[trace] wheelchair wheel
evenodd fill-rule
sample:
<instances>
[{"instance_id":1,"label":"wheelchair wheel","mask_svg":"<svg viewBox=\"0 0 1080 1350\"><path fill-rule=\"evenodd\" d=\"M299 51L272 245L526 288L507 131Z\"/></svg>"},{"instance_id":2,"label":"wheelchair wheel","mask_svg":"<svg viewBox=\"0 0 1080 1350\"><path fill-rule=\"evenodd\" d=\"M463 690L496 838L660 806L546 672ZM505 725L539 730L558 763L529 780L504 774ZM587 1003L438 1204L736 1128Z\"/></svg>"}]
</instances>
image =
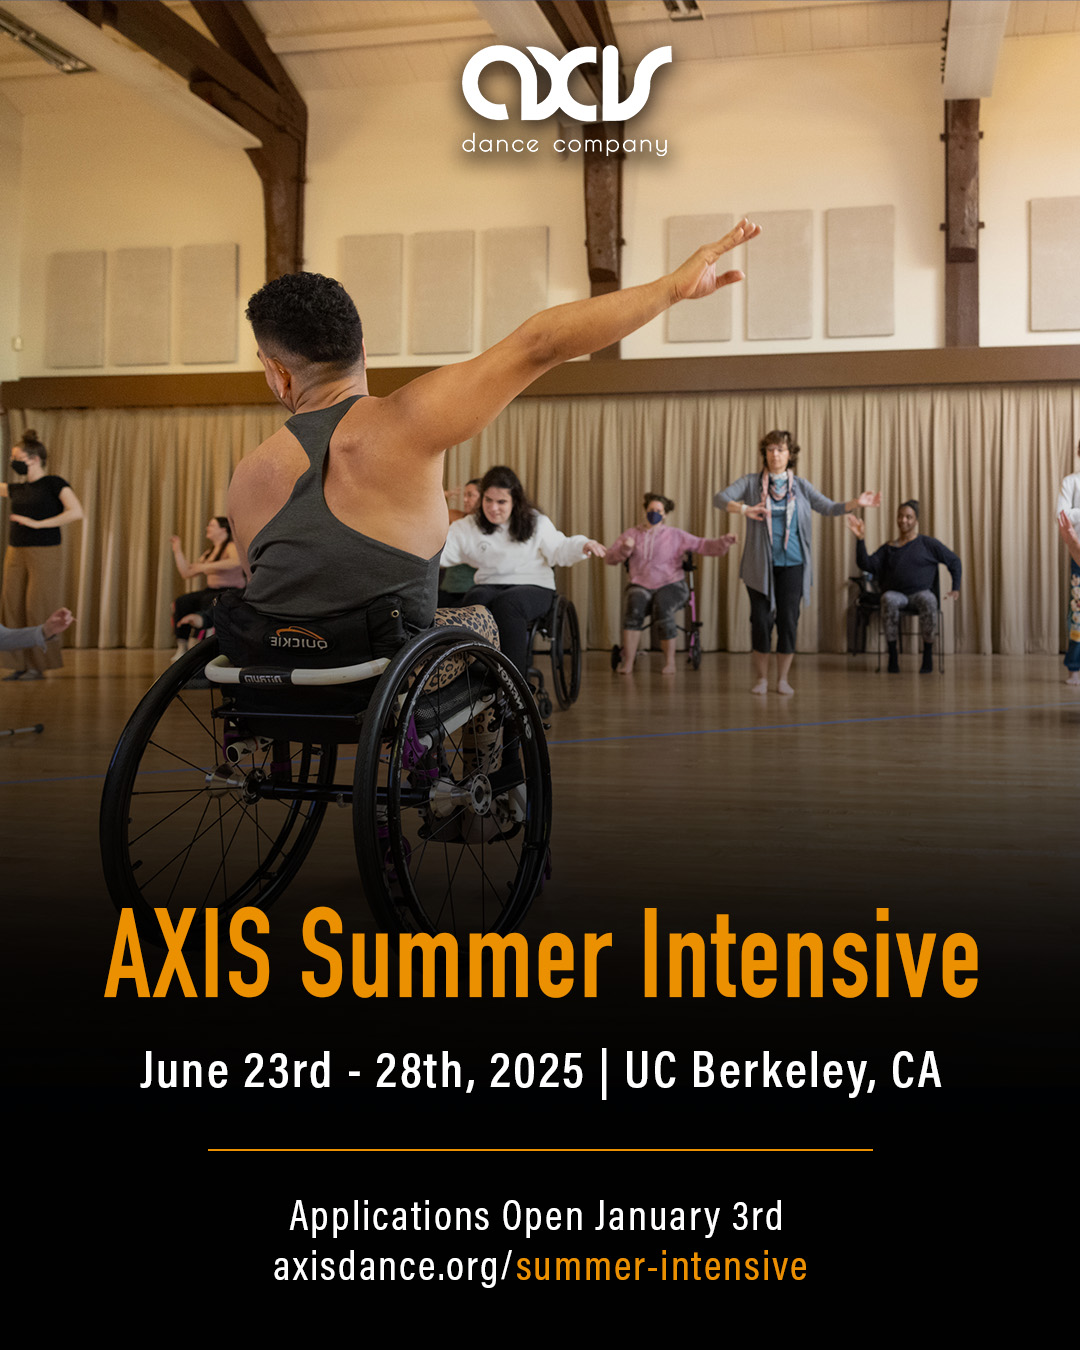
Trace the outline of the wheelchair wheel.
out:
<instances>
[{"instance_id":1,"label":"wheelchair wheel","mask_svg":"<svg viewBox=\"0 0 1080 1350\"><path fill-rule=\"evenodd\" d=\"M616 671L622 659L622 647L618 644L614 644L611 650L610 657L610 662L612 671Z\"/></svg>"},{"instance_id":2,"label":"wheelchair wheel","mask_svg":"<svg viewBox=\"0 0 1080 1350\"><path fill-rule=\"evenodd\" d=\"M100 847L107 886L117 909L132 907L141 932L161 942L161 930L154 909L166 908L174 922L186 906L201 911L216 907L222 920L243 905L266 909L287 887L310 849L327 805L301 797L304 787L333 784L337 748L262 736L246 739L242 724L229 718L230 697L217 686L188 688L189 680L205 685L201 671L218 650L217 639L210 637L169 667L141 700L120 737L105 778L99 822ZM233 762L225 754L229 743Z\"/></svg>"},{"instance_id":3,"label":"wheelchair wheel","mask_svg":"<svg viewBox=\"0 0 1080 1350\"><path fill-rule=\"evenodd\" d=\"M520 922L543 883L548 857L551 822L550 772L544 731L531 690L506 656L465 629L435 629L401 652L384 673L364 717L353 796L355 844L363 889L379 924L393 930L434 933L509 932Z\"/></svg>"},{"instance_id":4,"label":"wheelchair wheel","mask_svg":"<svg viewBox=\"0 0 1080 1350\"><path fill-rule=\"evenodd\" d=\"M697 670L700 668L702 652L701 647L700 633L697 627L693 627L690 633L688 641L688 661L693 670Z\"/></svg>"},{"instance_id":5,"label":"wheelchair wheel","mask_svg":"<svg viewBox=\"0 0 1080 1350\"><path fill-rule=\"evenodd\" d=\"M559 708L566 711L577 699L580 691L582 664L582 651L577 613L573 603L561 596L557 603L551 637L551 653L554 692Z\"/></svg>"}]
</instances>

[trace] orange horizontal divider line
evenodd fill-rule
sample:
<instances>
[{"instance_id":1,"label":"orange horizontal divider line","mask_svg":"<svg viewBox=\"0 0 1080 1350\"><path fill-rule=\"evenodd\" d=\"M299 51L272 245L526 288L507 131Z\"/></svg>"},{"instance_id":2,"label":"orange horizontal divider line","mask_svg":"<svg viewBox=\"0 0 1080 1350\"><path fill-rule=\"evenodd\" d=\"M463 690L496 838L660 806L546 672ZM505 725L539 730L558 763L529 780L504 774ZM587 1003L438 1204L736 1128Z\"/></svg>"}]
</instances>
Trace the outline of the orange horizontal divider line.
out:
<instances>
[{"instance_id":1,"label":"orange horizontal divider line","mask_svg":"<svg viewBox=\"0 0 1080 1350\"><path fill-rule=\"evenodd\" d=\"M873 1153L873 1147L604 1147L588 1148L559 1147L511 1148L487 1147L398 1147L391 1146L351 1147L312 1146L281 1147L209 1146L206 1152L215 1153L240 1152L251 1153L307 1152L356 1153L578 1153L723 1153L746 1152L775 1153L791 1152L806 1153Z\"/></svg>"}]
</instances>

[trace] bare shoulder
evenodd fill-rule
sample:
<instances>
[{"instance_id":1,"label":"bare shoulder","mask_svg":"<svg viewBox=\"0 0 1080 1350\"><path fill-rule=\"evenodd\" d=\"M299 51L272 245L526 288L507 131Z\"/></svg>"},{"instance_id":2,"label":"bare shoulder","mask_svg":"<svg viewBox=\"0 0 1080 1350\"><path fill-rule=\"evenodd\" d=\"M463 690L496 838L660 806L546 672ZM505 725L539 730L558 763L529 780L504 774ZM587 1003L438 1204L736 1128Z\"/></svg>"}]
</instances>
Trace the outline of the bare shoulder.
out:
<instances>
[{"instance_id":1,"label":"bare shoulder","mask_svg":"<svg viewBox=\"0 0 1080 1350\"><path fill-rule=\"evenodd\" d=\"M282 427L253 450L245 454L234 472L234 481L242 476L244 480L253 483L269 479L289 468L293 462L306 459L293 433Z\"/></svg>"},{"instance_id":2,"label":"bare shoulder","mask_svg":"<svg viewBox=\"0 0 1080 1350\"><path fill-rule=\"evenodd\" d=\"M229 485L226 507L242 564L246 565L247 552L252 540L258 532L277 512L288 498L294 484L309 465L302 448L291 433L283 428L243 458L234 471Z\"/></svg>"}]
</instances>

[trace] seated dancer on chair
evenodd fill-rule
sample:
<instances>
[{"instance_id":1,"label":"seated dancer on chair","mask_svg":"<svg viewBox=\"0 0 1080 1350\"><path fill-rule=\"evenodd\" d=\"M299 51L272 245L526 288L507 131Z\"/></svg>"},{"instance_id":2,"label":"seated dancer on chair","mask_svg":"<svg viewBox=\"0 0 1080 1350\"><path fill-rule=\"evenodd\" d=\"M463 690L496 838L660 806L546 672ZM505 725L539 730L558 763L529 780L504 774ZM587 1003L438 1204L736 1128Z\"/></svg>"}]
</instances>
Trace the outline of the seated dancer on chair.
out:
<instances>
[{"instance_id":1,"label":"seated dancer on chair","mask_svg":"<svg viewBox=\"0 0 1080 1350\"><path fill-rule=\"evenodd\" d=\"M463 597L474 585L475 568L465 564L459 564L442 572L437 602L440 608L450 607L463 603ZM449 508L450 523L462 519L474 513L479 505L481 478L472 478L461 488L462 509ZM445 495L450 500L451 494L449 490Z\"/></svg>"},{"instance_id":2,"label":"seated dancer on chair","mask_svg":"<svg viewBox=\"0 0 1080 1350\"><path fill-rule=\"evenodd\" d=\"M604 557L605 547L581 534L568 537L530 503L516 474L506 466L496 466L486 473L480 485L480 504L474 513L451 524L442 556L442 564L450 568L465 562L476 569L475 586L466 596L466 603L485 606L494 617L498 627L501 647L522 674L527 674L529 625L549 612L556 592L554 566L570 566L590 556Z\"/></svg>"},{"instance_id":3,"label":"seated dancer on chair","mask_svg":"<svg viewBox=\"0 0 1080 1350\"><path fill-rule=\"evenodd\" d=\"M195 563L188 564L178 535L171 536L170 542L177 569L186 580L205 574L206 584L204 589L179 595L172 604L173 631L177 642L176 661L187 649L189 642L200 638L208 627L214 626L210 611L225 590L243 588L245 581L227 516L214 516L207 524L206 537L210 545Z\"/></svg>"},{"instance_id":4,"label":"seated dancer on chair","mask_svg":"<svg viewBox=\"0 0 1080 1350\"><path fill-rule=\"evenodd\" d=\"M961 580L961 564L959 558L937 539L919 534L919 501L909 500L900 506L897 516L898 538L881 546L873 555L868 555L864 543L866 522L849 514L845 520L857 540L856 566L877 578L881 592L881 621L888 647L888 673L899 673L898 647L900 610L911 607L918 615L923 644L923 655L919 673L933 672L933 647L938 627L938 602L933 590L940 563L948 568L954 586L945 599L957 599Z\"/></svg>"},{"instance_id":5,"label":"seated dancer on chair","mask_svg":"<svg viewBox=\"0 0 1080 1350\"><path fill-rule=\"evenodd\" d=\"M449 524L443 489L444 450L477 435L522 390L546 370L619 340L681 300L705 297L743 277L741 272L714 273L717 258L760 233L745 219L719 241L702 247L674 272L656 282L544 310L477 358L427 372L384 397L368 397L360 321L355 305L338 282L307 272L274 278L251 298L247 311L269 387L292 415L286 425L240 462L229 490L228 512L241 561L249 578L244 599L261 614L311 619L348 613L389 592L401 598L405 619L418 629L434 622L439 564Z\"/></svg>"},{"instance_id":6,"label":"seated dancer on chair","mask_svg":"<svg viewBox=\"0 0 1080 1350\"><path fill-rule=\"evenodd\" d=\"M667 525L664 518L675 510L675 503L662 494L646 493L644 499L644 522L629 528L606 550L605 563L618 564L628 559L629 584L626 590L621 661L616 668L621 675L632 673L646 614L651 607L664 658L663 675L674 675L677 626L675 616L689 601L689 589L681 567L687 551L707 556L725 556L737 539L732 533L713 540L700 538Z\"/></svg>"}]
</instances>

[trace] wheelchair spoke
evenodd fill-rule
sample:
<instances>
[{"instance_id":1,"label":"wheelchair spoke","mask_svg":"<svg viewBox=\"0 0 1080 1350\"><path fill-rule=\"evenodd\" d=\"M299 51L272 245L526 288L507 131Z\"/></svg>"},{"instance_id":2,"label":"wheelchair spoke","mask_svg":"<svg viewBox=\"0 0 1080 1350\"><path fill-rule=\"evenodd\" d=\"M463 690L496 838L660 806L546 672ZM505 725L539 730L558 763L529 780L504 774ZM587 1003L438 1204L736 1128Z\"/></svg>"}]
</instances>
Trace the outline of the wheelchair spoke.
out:
<instances>
[{"instance_id":1,"label":"wheelchair spoke","mask_svg":"<svg viewBox=\"0 0 1080 1350\"><path fill-rule=\"evenodd\" d=\"M546 751L542 727L532 695L503 655L483 644L469 650L466 658L447 655L459 668L435 687L442 647L460 651L462 639L433 633L426 644L435 653L424 663L414 664L369 712L375 717L358 754L354 810L357 823L357 851L368 899L393 926L433 933L507 932L516 925L541 883L550 821ZM380 753L373 753L376 733Z\"/></svg>"},{"instance_id":2,"label":"wheelchair spoke","mask_svg":"<svg viewBox=\"0 0 1080 1350\"><path fill-rule=\"evenodd\" d=\"M131 906L151 941L159 929L153 909L212 905L226 916L244 904L265 908L285 889L312 845L325 811L325 801L299 795L333 784L337 746L316 747L294 737L290 726L275 740L262 734L273 723L264 715L254 724L228 700L221 702L217 690L189 691L185 685L216 652L215 640L210 638L194 660L186 658L167 670L138 706L120 740L106 779L101 816L102 858L110 893L117 907ZM295 794L274 799L275 782ZM233 747L237 763L226 763L226 747Z\"/></svg>"},{"instance_id":3,"label":"wheelchair spoke","mask_svg":"<svg viewBox=\"0 0 1080 1350\"><path fill-rule=\"evenodd\" d=\"M159 819L148 825L139 833L128 838L129 847L137 843L147 835L167 822L191 803L207 796L202 790L182 789L170 790L170 795L174 792L184 792L187 799ZM154 793L150 794L132 794L142 796L159 794Z\"/></svg>"}]
</instances>

